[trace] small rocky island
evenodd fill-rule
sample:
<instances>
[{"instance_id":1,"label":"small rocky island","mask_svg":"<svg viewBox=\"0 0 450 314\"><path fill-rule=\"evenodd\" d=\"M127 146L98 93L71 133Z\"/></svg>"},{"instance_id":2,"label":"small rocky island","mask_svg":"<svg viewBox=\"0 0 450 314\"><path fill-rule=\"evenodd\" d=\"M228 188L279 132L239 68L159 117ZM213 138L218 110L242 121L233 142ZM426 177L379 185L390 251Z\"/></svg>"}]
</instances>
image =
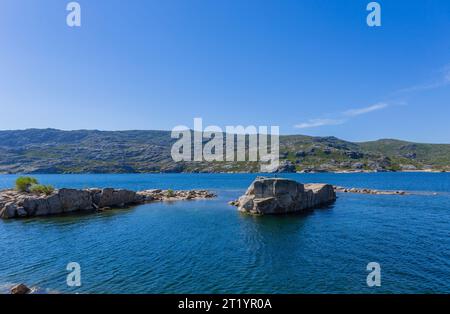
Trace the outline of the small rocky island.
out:
<instances>
[{"instance_id":1,"label":"small rocky island","mask_svg":"<svg viewBox=\"0 0 450 314\"><path fill-rule=\"evenodd\" d=\"M332 185L328 184L303 184L290 179L258 177L250 186L247 190L245 194L236 201L230 202L230 204L238 207L239 211L251 214L260 215L269 215L295 213L302 212L330 204L336 200L336 194Z\"/></svg>"},{"instance_id":2,"label":"small rocky island","mask_svg":"<svg viewBox=\"0 0 450 314\"><path fill-rule=\"evenodd\" d=\"M334 188L336 192L347 193L368 194L377 195L409 195L410 193L400 190L388 191L390 190L380 190L364 188L349 188L338 186L334 186Z\"/></svg>"},{"instance_id":3,"label":"small rocky island","mask_svg":"<svg viewBox=\"0 0 450 314\"><path fill-rule=\"evenodd\" d=\"M172 201L185 200L206 199L215 197L215 194L205 190L197 190L179 191L155 189L136 192L132 190L108 188L99 189L95 188L89 189L64 189L54 190L50 194L38 193L33 193L11 189L0 191L0 218L6 219L67 214L78 212L93 212L107 210L113 208L123 208L132 205L136 205L158 201Z\"/></svg>"}]
</instances>

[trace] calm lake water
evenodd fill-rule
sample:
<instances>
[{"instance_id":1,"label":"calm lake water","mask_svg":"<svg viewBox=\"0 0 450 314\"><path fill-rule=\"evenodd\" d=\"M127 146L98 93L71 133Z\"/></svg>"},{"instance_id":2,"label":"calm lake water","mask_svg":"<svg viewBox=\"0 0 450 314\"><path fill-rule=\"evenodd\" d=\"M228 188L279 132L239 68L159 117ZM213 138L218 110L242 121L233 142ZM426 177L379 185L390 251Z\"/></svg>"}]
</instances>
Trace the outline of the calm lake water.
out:
<instances>
[{"instance_id":1,"label":"calm lake water","mask_svg":"<svg viewBox=\"0 0 450 314\"><path fill-rule=\"evenodd\" d=\"M70 293L450 293L450 173L374 173L370 174L292 174L280 175L304 182L325 182L344 186L415 191L418 195L396 196L341 194L334 206L307 214L278 217L252 217L241 214L226 203L240 196L257 175L251 174L160 174L98 175L37 175L40 182L58 187L113 187L137 190L153 188L187 189L204 188L218 192L218 199L208 200L148 204L132 208L80 216L0 221L0 290L5 291L8 285L21 282L46 289ZM81 265L82 287L72 288L66 285L66 265L73 260ZM381 266L381 287L368 288L366 282L367 273L366 267L369 262L378 262ZM0 188L11 187L16 177L12 175L0 175Z\"/></svg>"}]
</instances>

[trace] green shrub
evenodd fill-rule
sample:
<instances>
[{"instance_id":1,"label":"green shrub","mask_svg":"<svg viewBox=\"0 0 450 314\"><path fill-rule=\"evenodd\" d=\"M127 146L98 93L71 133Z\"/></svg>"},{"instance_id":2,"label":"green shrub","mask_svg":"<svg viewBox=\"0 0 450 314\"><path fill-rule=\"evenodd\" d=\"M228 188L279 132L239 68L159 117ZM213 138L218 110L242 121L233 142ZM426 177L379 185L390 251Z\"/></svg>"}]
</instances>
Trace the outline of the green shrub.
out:
<instances>
[{"instance_id":1,"label":"green shrub","mask_svg":"<svg viewBox=\"0 0 450 314\"><path fill-rule=\"evenodd\" d=\"M20 177L16 179L15 185L17 190L21 192L28 192L30 187L33 185L38 184L38 182L36 178L30 177Z\"/></svg>"},{"instance_id":2,"label":"green shrub","mask_svg":"<svg viewBox=\"0 0 450 314\"><path fill-rule=\"evenodd\" d=\"M54 189L54 187L50 185L46 185L34 184L29 189L31 193L42 194L49 195L53 193Z\"/></svg>"},{"instance_id":3,"label":"green shrub","mask_svg":"<svg viewBox=\"0 0 450 314\"><path fill-rule=\"evenodd\" d=\"M174 197L175 196L175 192L171 189L168 189L167 192L168 197Z\"/></svg>"}]
</instances>

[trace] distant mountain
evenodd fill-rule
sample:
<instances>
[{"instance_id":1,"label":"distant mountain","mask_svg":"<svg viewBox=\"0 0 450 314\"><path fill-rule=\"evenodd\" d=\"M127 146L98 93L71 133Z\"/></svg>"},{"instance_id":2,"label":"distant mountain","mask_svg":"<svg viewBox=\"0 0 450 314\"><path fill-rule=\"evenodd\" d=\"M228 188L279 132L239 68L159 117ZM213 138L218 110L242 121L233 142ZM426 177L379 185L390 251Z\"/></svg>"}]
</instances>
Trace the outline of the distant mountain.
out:
<instances>
[{"instance_id":1,"label":"distant mountain","mask_svg":"<svg viewBox=\"0 0 450 314\"><path fill-rule=\"evenodd\" d=\"M122 173L145 172L257 172L260 166L255 162L191 162L175 163L170 156L171 147L175 140L171 138L169 131L106 131L88 130L66 131L51 129L27 129L29 130L0 131L0 173ZM333 137L315 137L299 135L280 136L280 154L282 161L280 171L361 171L365 170L382 171L417 170L450 171L450 144L425 144L386 139L376 141L359 143L349 142Z\"/></svg>"}]
</instances>

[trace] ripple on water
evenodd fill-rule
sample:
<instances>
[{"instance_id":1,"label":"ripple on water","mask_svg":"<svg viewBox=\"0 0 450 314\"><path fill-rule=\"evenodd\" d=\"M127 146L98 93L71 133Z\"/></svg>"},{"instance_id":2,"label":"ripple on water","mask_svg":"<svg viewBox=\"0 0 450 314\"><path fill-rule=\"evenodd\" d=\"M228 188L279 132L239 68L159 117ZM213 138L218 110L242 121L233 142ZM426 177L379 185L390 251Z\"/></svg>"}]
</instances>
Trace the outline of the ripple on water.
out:
<instances>
[{"instance_id":1,"label":"ripple on water","mask_svg":"<svg viewBox=\"0 0 450 314\"><path fill-rule=\"evenodd\" d=\"M157 188L185 189L190 188L214 189L219 195L216 200L149 204L125 210L116 210L90 215L10 221L0 221L0 283L25 283L63 292L126 293L231 293L235 292L288 293L392 293L421 293L434 292L449 293L450 263L450 174L307 174L286 175L304 182L326 182L343 186L356 186L389 190L426 191L437 191L439 195L384 196L341 194L334 206L304 215L276 217L252 217L238 213L235 208L227 205L227 201L237 198L246 188L256 175L122 175L40 176L40 181L58 186L82 187L91 182L97 186L110 186L134 189ZM382 269L382 286L376 289L369 289L366 284L366 264L373 261L380 262ZM75 290L66 286L66 264L73 261L79 262L82 268L82 286ZM14 176L0 176L0 184L8 185L14 180ZM9 284L2 284L0 290L7 293Z\"/></svg>"}]
</instances>

